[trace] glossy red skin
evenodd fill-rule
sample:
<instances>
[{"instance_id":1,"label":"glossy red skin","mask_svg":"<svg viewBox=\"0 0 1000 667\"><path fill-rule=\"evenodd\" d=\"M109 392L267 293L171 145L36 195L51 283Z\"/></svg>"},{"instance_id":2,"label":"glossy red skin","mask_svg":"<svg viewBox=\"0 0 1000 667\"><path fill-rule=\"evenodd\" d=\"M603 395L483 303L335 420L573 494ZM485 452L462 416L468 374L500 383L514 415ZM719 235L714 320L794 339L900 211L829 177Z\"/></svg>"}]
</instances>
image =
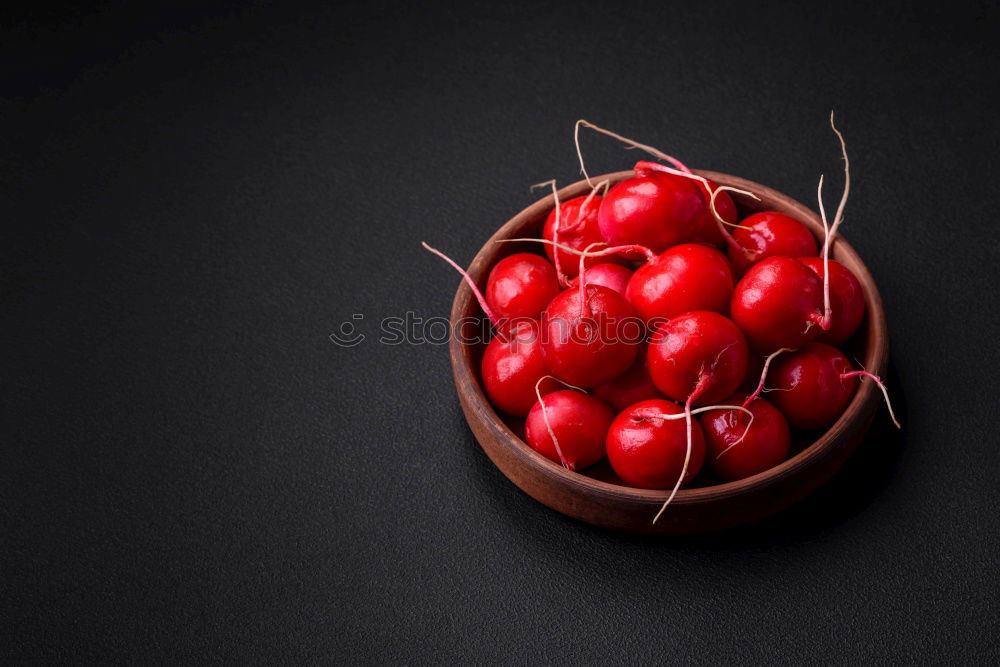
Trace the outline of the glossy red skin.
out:
<instances>
[{"instance_id":1,"label":"glossy red skin","mask_svg":"<svg viewBox=\"0 0 1000 667\"><path fill-rule=\"evenodd\" d=\"M485 392L495 407L508 414L524 417L537 401L535 386L538 380L550 373L543 359L539 320L519 320L502 336L498 335L491 340L484 353L481 368ZM540 384L539 390L543 395L558 389L561 385L552 379Z\"/></svg>"},{"instance_id":2,"label":"glossy red skin","mask_svg":"<svg viewBox=\"0 0 1000 667\"><path fill-rule=\"evenodd\" d=\"M665 398L652 381L647 370L644 351L640 350L637 360L631 367L622 374L610 381L593 387L592 393L597 397L613 406L616 410L621 411L633 404L644 400Z\"/></svg>"},{"instance_id":3,"label":"glossy red skin","mask_svg":"<svg viewBox=\"0 0 1000 667\"><path fill-rule=\"evenodd\" d=\"M683 414L683 409L670 401L655 399L636 403L620 413L611 424L607 432L606 445L608 459L615 472L626 483L639 488L660 489L673 488L681 474L687 449L686 423L684 419L670 420L657 419L650 414ZM700 471L705 459L705 447L704 436L697 419L692 419L692 444L689 464L682 485L688 482Z\"/></svg>"},{"instance_id":4,"label":"glossy red skin","mask_svg":"<svg viewBox=\"0 0 1000 667\"><path fill-rule=\"evenodd\" d=\"M589 395L573 390L561 390L544 396L546 416L557 439L566 465L572 470L584 469L605 457L605 436L614 417L612 409L601 401ZM526 423L526 441L533 449L554 462L563 464L546 426L541 403L536 401L528 415Z\"/></svg>"},{"instance_id":5,"label":"glossy red skin","mask_svg":"<svg viewBox=\"0 0 1000 667\"><path fill-rule=\"evenodd\" d=\"M858 385L857 377L841 378L842 374L853 371L850 361L837 349L826 344L811 342L799 350L777 356L772 362L766 383L767 389L774 389L767 396L781 411L792 426L803 430L824 429L836 422L856 393Z\"/></svg>"},{"instance_id":6,"label":"glossy red skin","mask_svg":"<svg viewBox=\"0 0 1000 667\"><path fill-rule=\"evenodd\" d=\"M571 384L581 387L592 387L615 378L629 368L636 359L640 340L625 340L624 335L632 336L638 327L632 326L625 328L622 322L626 320L638 325L638 319L633 309L624 297L613 290L599 285L587 285L586 290L586 309L581 313L580 290L574 287L564 291L551 301L541 318L545 335L542 347L545 362L555 376Z\"/></svg>"},{"instance_id":7,"label":"glossy red skin","mask_svg":"<svg viewBox=\"0 0 1000 667\"><path fill-rule=\"evenodd\" d=\"M558 243L582 251L592 244L603 242L598 222L598 213L603 197L595 195L585 209L581 218L582 205L588 196L580 196L561 203L560 210L560 226ZM570 279L579 275L579 256L559 249L560 270ZM555 220L555 209L553 208L546 220L541 237L554 242ZM624 261L612 256L596 258L585 258L585 267L601 263L612 263L616 261ZM549 259L554 263L557 249L547 244L543 247Z\"/></svg>"},{"instance_id":8,"label":"glossy red skin","mask_svg":"<svg viewBox=\"0 0 1000 667\"><path fill-rule=\"evenodd\" d=\"M865 304L861 284L849 269L837 261L829 259L830 283L831 322L830 329L819 334L815 340L833 345L838 345L846 341L858 330L865 313ZM824 274L823 260L819 257L805 257L798 260L817 274L822 282Z\"/></svg>"},{"instance_id":9,"label":"glossy red skin","mask_svg":"<svg viewBox=\"0 0 1000 667\"><path fill-rule=\"evenodd\" d=\"M698 310L724 312L728 306L734 286L734 279L731 267L725 256L717 250L704 245L691 243L678 245L670 248L637 269L628 283L626 296L639 315L648 323L656 319L667 319L683 313Z\"/></svg>"},{"instance_id":10,"label":"glossy red skin","mask_svg":"<svg viewBox=\"0 0 1000 667\"><path fill-rule=\"evenodd\" d=\"M693 401L693 405L706 405L717 402L735 391L745 377L748 360L748 347L744 335L732 321L720 314L707 311L697 311L683 314L671 319L656 331L647 351L647 368L654 383L667 397L685 403L704 376L708 378L699 396Z\"/></svg>"},{"instance_id":11,"label":"glossy red skin","mask_svg":"<svg viewBox=\"0 0 1000 667\"><path fill-rule=\"evenodd\" d=\"M739 410L713 410L702 414L699 419L704 432L707 451L706 457L710 469L725 481L733 481L749 477L774 467L788 458L791 439L788 423L779 410L766 400L757 397L747 408L753 413L753 423L746 430L751 417ZM744 392L738 392L720 403L730 405L742 405L748 395Z\"/></svg>"},{"instance_id":12,"label":"glossy red skin","mask_svg":"<svg viewBox=\"0 0 1000 667\"><path fill-rule=\"evenodd\" d=\"M705 243L722 248L726 247L727 242L719 228L718 223L708 207L710 202L710 194L702 187L702 193L705 199L706 209L692 242ZM736 206L728 192L722 191L716 198L716 210L725 221L735 223L739 217ZM709 180L708 182L714 190L719 185Z\"/></svg>"},{"instance_id":13,"label":"glossy red skin","mask_svg":"<svg viewBox=\"0 0 1000 667\"><path fill-rule=\"evenodd\" d=\"M561 291L554 266L543 257L528 253L518 253L504 258L497 263L490 273L484 295L486 300L498 319L505 320L520 318L538 318L551 300Z\"/></svg>"},{"instance_id":14,"label":"glossy red skin","mask_svg":"<svg viewBox=\"0 0 1000 667\"><path fill-rule=\"evenodd\" d=\"M586 268L584 272L587 283L590 284L601 285L609 288L624 296L628 283L634 272L623 266L615 264L602 263ZM573 284L578 284L575 280Z\"/></svg>"},{"instance_id":15,"label":"glossy red skin","mask_svg":"<svg viewBox=\"0 0 1000 667\"><path fill-rule=\"evenodd\" d=\"M739 223L743 227L750 227L750 229L734 228L732 232L733 239L745 250L741 252L730 246L728 250L729 258L740 275L744 274L755 264L768 257L783 256L796 258L814 256L818 254L817 241L806 226L792 217L776 212L760 212L747 217Z\"/></svg>"},{"instance_id":16,"label":"glossy red skin","mask_svg":"<svg viewBox=\"0 0 1000 667\"><path fill-rule=\"evenodd\" d=\"M657 253L673 245L687 241L692 238L702 222L706 206L700 185L694 180L670 174L642 169L639 163L636 168L636 175L620 182L610 189L605 196L598 213L598 222L603 240L612 246L630 244L642 245Z\"/></svg>"},{"instance_id":17,"label":"glossy red skin","mask_svg":"<svg viewBox=\"0 0 1000 667\"><path fill-rule=\"evenodd\" d=\"M787 257L772 257L755 264L737 284L733 292L730 307L731 317L745 334L750 343L757 351L767 354L783 347L795 349L816 337L822 330L818 323L808 324L823 316L823 286L816 274L798 260Z\"/></svg>"}]
</instances>

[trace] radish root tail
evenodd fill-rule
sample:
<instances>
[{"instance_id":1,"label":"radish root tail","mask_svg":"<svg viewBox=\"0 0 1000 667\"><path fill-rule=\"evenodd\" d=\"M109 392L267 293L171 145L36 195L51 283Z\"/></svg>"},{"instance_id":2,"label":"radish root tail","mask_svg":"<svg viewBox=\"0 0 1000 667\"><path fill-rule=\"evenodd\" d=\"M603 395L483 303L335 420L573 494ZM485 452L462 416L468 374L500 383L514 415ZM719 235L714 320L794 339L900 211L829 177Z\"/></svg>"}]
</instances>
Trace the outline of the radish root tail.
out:
<instances>
[{"instance_id":1,"label":"radish root tail","mask_svg":"<svg viewBox=\"0 0 1000 667\"><path fill-rule=\"evenodd\" d=\"M822 196L823 176L821 175L817 191L818 203L824 230L823 260L824 284L824 311L821 325L824 331L830 329L832 318L832 307L830 299L829 258L831 246L838 230L843 221L843 216L850 190L850 168L845 139L834 123L834 112L830 111L830 126L838 138L844 162L844 188L832 224L828 223Z\"/></svg>"},{"instance_id":2,"label":"radish root tail","mask_svg":"<svg viewBox=\"0 0 1000 667\"><path fill-rule=\"evenodd\" d=\"M843 379L854 377L867 377L877 384L883 394L888 411L893 422L897 429L903 429L900 423L897 419L892 406L887 388L882 380L874 374L864 370L845 373L840 376Z\"/></svg>"},{"instance_id":3,"label":"radish root tail","mask_svg":"<svg viewBox=\"0 0 1000 667\"><path fill-rule=\"evenodd\" d=\"M685 478L689 466L692 448L693 432L692 403L703 391L710 378L708 375L703 375L698 384L685 401L684 414L686 425L686 449L684 461L680 474L670 494L654 518L652 524L656 523L673 500Z\"/></svg>"},{"instance_id":4,"label":"radish root tail","mask_svg":"<svg viewBox=\"0 0 1000 667\"><path fill-rule=\"evenodd\" d=\"M601 257L613 254L622 253L641 253L645 256L647 261L655 260L656 255L652 250L644 246L638 245L627 245L617 246L598 251L578 250L562 244L557 244L547 239L529 238L516 238L512 239L497 239L494 243L531 242L552 245L568 253L584 257ZM602 242L596 242L591 244L588 248L598 245L607 245Z\"/></svg>"},{"instance_id":5,"label":"radish root tail","mask_svg":"<svg viewBox=\"0 0 1000 667\"><path fill-rule=\"evenodd\" d=\"M426 242L422 242L422 245L425 249L443 259L462 275L462 276L471 289L482 309L493 326L499 331L499 320L487 303L485 298L467 271L442 252L430 246Z\"/></svg>"},{"instance_id":6,"label":"radish root tail","mask_svg":"<svg viewBox=\"0 0 1000 667\"><path fill-rule=\"evenodd\" d=\"M535 391L541 410L543 419L561 464L567 469L572 471L574 469L572 465L568 463L563 454L554 431L551 426L547 413L546 406L540 391L540 386L543 381L550 379L560 383L570 388L581 392L586 393L584 389L570 384L550 375L546 375L539 378L535 385Z\"/></svg>"},{"instance_id":7,"label":"radish root tail","mask_svg":"<svg viewBox=\"0 0 1000 667\"><path fill-rule=\"evenodd\" d=\"M691 416L714 410L731 410L743 412L749 416L749 421L740 437L719 454L716 458L720 457L733 447L741 443L747 436L755 418L752 412L744 406L719 404L715 405L706 406L692 410ZM657 418L670 421L681 419L686 419L686 413L675 414L653 413L645 413L638 416L645 418Z\"/></svg>"},{"instance_id":8,"label":"radish root tail","mask_svg":"<svg viewBox=\"0 0 1000 667\"><path fill-rule=\"evenodd\" d=\"M545 183L537 185L547 184L551 186L554 201L555 223L553 231L553 242L558 245L558 239L561 226L561 206L555 178ZM560 264L560 254L557 249L553 254L554 265L557 273L557 279L561 286L565 288L569 286L569 279L562 270Z\"/></svg>"},{"instance_id":9,"label":"radish root tail","mask_svg":"<svg viewBox=\"0 0 1000 667\"><path fill-rule=\"evenodd\" d=\"M765 380L771 363L774 358L783 353L792 351L792 348L781 348L766 357L759 382L753 393L749 395L743 404L743 407L747 407L765 391Z\"/></svg>"},{"instance_id":10,"label":"radish root tail","mask_svg":"<svg viewBox=\"0 0 1000 667\"><path fill-rule=\"evenodd\" d=\"M728 246L741 253L749 259L753 259L749 254L747 250L739 244L725 227L730 226L746 230L750 230L751 228L734 223L726 222L718 212L716 206L716 200L720 192L726 191L730 191L748 194L755 199L760 199L754 194L726 186L719 186L713 191L706 180L704 185L710 193L709 208L716 222L718 228Z\"/></svg>"},{"instance_id":11,"label":"radish root tail","mask_svg":"<svg viewBox=\"0 0 1000 667\"><path fill-rule=\"evenodd\" d=\"M587 179L588 183L592 185L585 169L579 142L579 129L582 126L620 141L633 148L637 148L671 164L680 171L690 173L690 169L685 164L673 157L651 146L639 143L613 132L597 126L585 120L581 119L576 122L574 133L574 137L577 153L580 163L581 171Z\"/></svg>"}]
</instances>

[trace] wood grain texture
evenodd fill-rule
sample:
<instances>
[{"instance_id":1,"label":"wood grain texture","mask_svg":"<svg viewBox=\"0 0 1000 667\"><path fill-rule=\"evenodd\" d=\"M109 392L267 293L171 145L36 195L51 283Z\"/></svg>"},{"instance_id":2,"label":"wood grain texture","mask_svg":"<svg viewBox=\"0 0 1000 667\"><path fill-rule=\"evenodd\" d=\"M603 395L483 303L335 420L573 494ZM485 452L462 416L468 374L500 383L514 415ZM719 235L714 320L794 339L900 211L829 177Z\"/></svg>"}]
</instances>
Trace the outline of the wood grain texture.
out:
<instances>
[{"instance_id":1,"label":"wood grain texture","mask_svg":"<svg viewBox=\"0 0 1000 667\"><path fill-rule=\"evenodd\" d=\"M883 398L872 382L864 382L840 419L821 437L785 462L753 477L733 482L681 490L656 525L651 520L667 497L668 491L637 489L590 477L587 471L571 472L535 452L515 434L490 404L482 389L479 367L483 345L467 345L452 337L450 355L458 395L469 426L486 454L511 481L538 501L562 513L602 527L640 533L685 534L709 532L759 519L782 509L806 496L831 477L862 441ZM866 306L866 318L849 347L866 369L880 376L886 373L889 351L887 326L881 298L870 272L850 245L839 236L832 245L832 257L851 269L862 285ZM523 210L500 228L476 255L468 272L482 289L491 267L504 256L527 249L527 244L499 244L497 240L521 237L537 237L555 199L550 195ZM818 239L823 240L820 216L802 204L775 190L741 178L715 172L695 171L719 184L754 192L761 200L733 195L742 216L767 209L791 215L806 224ZM462 281L454 299L451 316L453 327L461 318L474 318L482 315L469 287ZM580 181L558 191L562 201L590 191L586 181ZM593 178L594 183L609 178L613 184L634 174L630 170Z\"/></svg>"}]
</instances>

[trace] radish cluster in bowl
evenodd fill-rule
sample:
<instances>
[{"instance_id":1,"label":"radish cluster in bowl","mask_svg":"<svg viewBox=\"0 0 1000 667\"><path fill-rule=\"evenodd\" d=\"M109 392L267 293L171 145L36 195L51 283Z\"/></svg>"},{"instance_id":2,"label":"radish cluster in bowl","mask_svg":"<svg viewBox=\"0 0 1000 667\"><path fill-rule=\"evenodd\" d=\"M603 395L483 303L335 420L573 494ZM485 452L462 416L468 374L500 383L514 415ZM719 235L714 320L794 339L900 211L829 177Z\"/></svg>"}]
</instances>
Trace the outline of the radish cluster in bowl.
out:
<instances>
[{"instance_id":1,"label":"radish cluster in bowl","mask_svg":"<svg viewBox=\"0 0 1000 667\"><path fill-rule=\"evenodd\" d=\"M786 196L742 179L692 170L664 155L671 163L640 162L633 171L580 182L542 201L515 217L480 251L456 297L452 320L459 323L479 309L492 321L493 338L484 346L452 340L452 360L463 409L482 446L508 477L539 500L566 513L599 525L651 532L700 532L757 518L800 498L831 474L863 436L876 406L874 392L887 362L884 315L870 275L851 248L834 236L844 211L841 205L830 225ZM866 367L855 367L849 359L862 358Z\"/></svg>"}]
</instances>

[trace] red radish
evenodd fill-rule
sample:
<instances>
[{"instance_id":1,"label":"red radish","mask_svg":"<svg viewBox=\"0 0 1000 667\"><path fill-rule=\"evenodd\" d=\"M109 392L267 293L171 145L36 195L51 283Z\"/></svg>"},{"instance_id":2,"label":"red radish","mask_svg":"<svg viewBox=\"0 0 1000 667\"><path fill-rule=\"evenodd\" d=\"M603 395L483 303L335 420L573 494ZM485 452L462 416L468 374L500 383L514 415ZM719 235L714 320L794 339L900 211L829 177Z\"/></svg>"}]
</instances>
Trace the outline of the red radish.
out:
<instances>
[{"instance_id":1,"label":"red radish","mask_svg":"<svg viewBox=\"0 0 1000 667\"><path fill-rule=\"evenodd\" d=\"M823 317L823 284L816 274L799 261L788 257L772 257L755 264L737 284L732 295L730 310L733 321L743 330L753 347L764 354L782 347L797 348L818 335Z\"/></svg>"},{"instance_id":2,"label":"red radish","mask_svg":"<svg viewBox=\"0 0 1000 667\"><path fill-rule=\"evenodd\" d=\"M618 476L626 483L640 488L663 489L682 485L692 479L701 470L705 454L704 436L700 427L696 422L691 425L691 436L689 441L686 424L679 422L684 416L682 408L669 401L654 399L640 402L626 409L615 418L607 432L606 445L609 462ZM664 419L668 415L675 415L681 419L675 420Z\"/></svg>"},{"instance_id":3,"label":"red radish","mask_svg":"<svg viewBox=\"0 0 1000 667\"><path fill-rule=\"evenodd\" d=\"M741 404L752 412L752 417L741 411L729 409L719 409L708 411L701 415L700 422L704 432L707 449L707 459L710 469L725 481L734 481L760 473L786 460L790 449L790 431L787 421L780 411L764 399L750 397L744 392L740 392L723 401L730 404Z\"/></svg>"},{"instance_id":4,"label":"red radish","mask_svg":"<svg viewBox=\"0 0 1000 667\"><path fill-rule=\"evenodd\" d=\"M598 399L579 391L569 390L560 390L542 397L529 412L526 423L526 441L534 449L547 458L571 470L583 469L602 459L605 454L605 435L614 417L612 409Z\"/></svg>"},{"instance_id":5,"label":"red radish","mask_svg":"<svg viewBox=\"0 0 1000 667\"><path fill-rule=\"evenodd\" d=\"M537 401L535 388L540 379L548 375L549 371L544 362L541 341L541 328L538 320L521 319L513 323L508 331L502 336L496 336L491 340L484 353L481 366L484 389L491 402L500 410L512 415L525 416ZM558 390L556 381L542 383L540 391L545 394Z\"/></svg>"},{"instance_id":6,"label":"red radish","mask_svg":"<svg viewBox=\"0 0 1000 667\"><path fill-rule=\"evenodd\" d=\"M874 381L883 394L891 419L897 428L902 428L892 408L887 389L881 379L866 370L854 370L846 357L837 349L827 344L814 342L790 354L786 355L776 362L767 391L775 392L772 399L793 426L806 430L826 428L836 421L850 402L857 389L859 376Z\"/></svg>"},{"instance_id":7,"label":"red radish","mask_svg":"<svg viewBox=\"0 0 1000 667\"><path fill-rule=\"evenodd\" d=\"M711 200L711 195L719 186L711 180L706 180L707 186L702 187L706 203L706 209L692 242L704 243L714 246L724 248L727 244L727 240L720 228L716 219L712 212L707 208ZM715 198L715 210L724 221L734 225L737 221L738 215L736 206L730 195L725 191L721 191Z\"/></svg>"},{"instance_id":8,"label":"red radish","mask_svg":"<svg viewBox=\"0 0 1000 667\"><path fill-rule=\"evenodd\" d=\"M597 222L598 210L604 198L596 194L596 190L589 195L577 197L556 205L547 217L542 234L543 238L551 241L555 244L564 245L577 250L582 250L594 243L602 242L602 236ZM572 278L578 275L578 257L571 254L552 245L545 245L545 252L563 277ZM602 260L587 258L586 266L590 266Z\"/></svg>"},{"instance_id":9,"label":"red radish","mask_svg":"<svg viewBox=\"0 0 1000 667\"><path fill-rule=\"evenodd\" d=\"M538 255L527 253L516 253L501 260L494 266L487 281L485 296L498 321L508 321L520 318L537 318L551 301L561 290L556 272L552 264Z\"/></svg>"},{"instance_id":10,"label":"red radish","mask_svg":"<svg viewBox=\"0 0 1000 667\"><path fill-rule=\"evenodd\" d=\"M767 211L751 215L740 222L740 228L733 232L732 236L738 246L729 246L729 258L739 274L743 274L754 264L766 258L776 256L799 257L812 257L818 254L817 242L806 226L796 219L778 212Z\"/></svg>"},{"instance_id":11,"label":"red radish","mask_svg":"<svg viewBox=\"0 0 1000 667\"><path fill-rule=\"evenodd\" d=\"M647 370L644 350L640 350L636 362L621 375L608 382L595 386L592 391L595 396L612 405L616 410L621 411L635 403L646 400L664 398L662 394L653 383Z\"/></svg>"},{"instance_id":12,"label":"red radish","mask_svg":"<svg viewBox=\"0 0 1000 667\"><path fill-rule=\"evenodd\" d=\"M704 403L733 392L746 374L748 351L744 336L732 322L723 316L709 311L695 311L680 315L663 324L656 332L648 348L647 365L652 379L658 388L671 398L684 401L688 453L694 446L693 405ZM688 463L686 458L684 466L675 486L653 521L655 523L673 499L682 482Z\"/></svg>"},{"instance_id":13,"label":"red radish","mask_svg":"<svg viewBox=\"0 0 1000 667\"><path fill-rule=\"evenodd\" d=\"M584 271L586 282L593 285L601 285L615 291L624 296L626 292L626 288L633 272L622 265L606 263L592 265ZM571 285L578 285L578 282L574 281Z\"/></svg>"},{"instance_id":14,"label":"red radish","mask_svg":"<svg viewBox=\"0 0 1000 667\"><path fill-rule=\"evenodd\" d=\"M725 256L717 250L700 244L682 244L670 248L637 269L629 281L626 296L641 317L648 323L656 319L667 319L683 313L698 310L722 312L727 308L734 285L733 273Z\"/></svg>"},{"instance_id":15,"label":"red radish","mask_svg":"<svg viewBox=\"0 0 1000 667\"><path fill-rule=\"evenodd\" d=\"M636 244L645 246L656 252L691 238L699 228L707 208L706 203L698 184L691 179L646 167L652 163L641 162L636 165L636 175L620 182L610 189L604 198L598 213L598 222L602 237L610 245Z\"/></svg>"},{"instance_id":16,"label":"red radish","mask_svg":"<svg viewBox=\"0 0 1000 667\"><path fill-rule=\"evenodd\" d=\"M770 398L794 427L807 430L826 428L836 421L850 402L858 387L858 380L850 374L853 370L850 361L837 349L829 345L812 342L799 350L783 355L774 361L767 384Z\"/></svg>"},{"instance_id":17,"label":"red radish","mask_svg":"<svg viewBox=\"0 0 1000 667\"><path fill-rule=\"evenodd\" d=\"M841 344L850 338L859 328L865 312L865 304L861 284L850 270L842 264L832 259L828 261L831 314L830 329L820 333L816 340L834 345ZM822 278L824 269L822 259L817 257L805 257L798 260Z\"/></svg>"},{"instance_id":18,"label":"red radish","mask_svg":"<svg viewBox=\"0 0 1000 667\"><path fill-rule=\"evenodd\" d=\"M745 336L734 323L721 314L705 311L695 311L672 318L656 331L648 348L647 363L650 376L657 387L668 397L680 401L691 401L694 406L715 402L733 393L743 380L747 369L748 351Z\"/></svg>"},{"instance_id":19,"label":"red radish","mask_svg":"<svg viewBox=\"0 0 1000 667\"><path fill-rule=\"evenodd\" d=\"M423 247L446 261L462 275L491 323L500 333L491 340L484 353L481 368L484 388L492 403L502 411L514 415L525 416L541 394L557 390L556 382L543 383L539 388L540 380L549 373L543 359L540 324L537 320L523 319L501 322L493 311L469 274L452 260L441 252L424 243Z\"/></svg>"},{"instance_id":20,"label":"red radish","mask_svg":"<svg viewBox=\"0 0 1000 667\"><path fill-rule=\"evenodd\" d=\"M638 335L632 341L629 333L622 328L636 318L634 310L624 297L609 288L597 285L587 285L583 282L580 287L565 290L551 301L541 317L544 337L542 348L546 364L554 375L567 382L584 387L592 387L615 378L631 366L637 355Z\"/></svg>"}]
</instances>

